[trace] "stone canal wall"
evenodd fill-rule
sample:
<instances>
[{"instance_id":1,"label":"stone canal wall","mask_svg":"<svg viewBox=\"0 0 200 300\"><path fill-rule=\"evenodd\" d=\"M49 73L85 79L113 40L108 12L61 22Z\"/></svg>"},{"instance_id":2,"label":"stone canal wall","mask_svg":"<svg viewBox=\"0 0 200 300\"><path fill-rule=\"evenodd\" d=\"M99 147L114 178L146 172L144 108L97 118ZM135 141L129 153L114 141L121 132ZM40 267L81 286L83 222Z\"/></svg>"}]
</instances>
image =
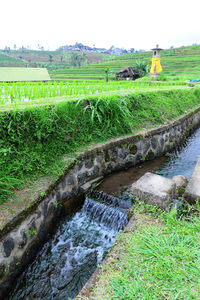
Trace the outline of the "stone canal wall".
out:
<instances>
[{"instance_id":1,"label":"stone canal wall","mask_svg":"<svg viewBox=\"0 0 200 300\"><path fill-rule=\"evenodd\" d=\"M165 154L181 143L200 123L200 107L193 112L180 118L172 123L158 128L139 133L134 136L128 136L110 141L105 144L97 146L78 157L65 171L63 175L52 185L45 191L44 196L37 199L25 210L11 220L0 232L0 299L2 299L8 291L14 279L33 258L39 248L45 240L51 228L54 227L64 208L67 212L73 207L77 207L83 200L83 193L91 184L96 179L101 178L113 172L134 166L139 163L156 158Z\"/></svg>"}]
</instances>

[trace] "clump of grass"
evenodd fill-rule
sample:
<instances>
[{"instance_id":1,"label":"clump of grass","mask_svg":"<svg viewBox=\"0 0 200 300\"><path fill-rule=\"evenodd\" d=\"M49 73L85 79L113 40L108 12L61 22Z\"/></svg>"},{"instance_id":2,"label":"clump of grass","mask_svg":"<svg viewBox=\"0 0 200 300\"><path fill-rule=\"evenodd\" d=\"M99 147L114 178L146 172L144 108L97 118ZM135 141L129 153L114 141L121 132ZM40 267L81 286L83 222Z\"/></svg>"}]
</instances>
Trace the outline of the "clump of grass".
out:
<instances>
[{"instance_id":1,"label":"clump of grass","mask_svg":"<svg viewBox=\"0 0 200 300\"><path fill-rule=\"evenodd\" d=\"M200 257L200 220L195 215L189 223L185 218L177 220L175 212L158 212L155 218L155 208L152 209L150 214L148 213L144 214L144 206L142 206L142 214L140 208L137 211L137 218L140 222L136 230L132 232L122 234L118 239L115 246L110 255L109 265L105 265L96 287L91 295L96 299L126 299L195 299L199 298L200 290L200 267L199 263Z\"/></svg>"}]
</instances>

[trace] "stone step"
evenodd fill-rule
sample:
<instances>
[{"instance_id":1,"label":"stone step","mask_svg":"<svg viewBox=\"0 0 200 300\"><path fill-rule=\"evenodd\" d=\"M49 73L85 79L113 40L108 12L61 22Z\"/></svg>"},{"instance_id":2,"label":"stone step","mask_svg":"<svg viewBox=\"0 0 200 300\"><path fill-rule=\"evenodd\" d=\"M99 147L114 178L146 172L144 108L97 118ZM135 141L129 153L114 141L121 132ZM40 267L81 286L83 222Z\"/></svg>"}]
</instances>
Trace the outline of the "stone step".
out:
<instances>
[{"instance_id":1,"label":"stone step","mask_svg":"<svg viewBox=\"0 0 200 300\"><path fill-rule=\"evenodd\" d=\"M133 184L131 188L131 194L139 199L144 201L144 202L148 204L155 205L160 208L165 209L170 206L173 200L173 198L175 194L176 188L176 184L174 180L155 174L148 172L139 179L139 180L134 183Z\"/></svg>"}]
</instances>

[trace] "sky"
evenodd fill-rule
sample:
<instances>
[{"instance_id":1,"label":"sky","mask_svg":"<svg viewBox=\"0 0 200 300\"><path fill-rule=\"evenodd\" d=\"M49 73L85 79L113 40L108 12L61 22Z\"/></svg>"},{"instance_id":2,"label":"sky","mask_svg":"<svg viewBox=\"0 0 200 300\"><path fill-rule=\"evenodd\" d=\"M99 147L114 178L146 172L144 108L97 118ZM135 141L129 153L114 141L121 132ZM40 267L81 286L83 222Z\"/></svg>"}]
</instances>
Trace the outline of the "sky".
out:
<instances>
[{"instance_id":1,"label":"sky","mask_svg":"<svg viewBox=\"0 0 200 300\"><path fill-rule=\"evenodd\" d=\"M0 11L0 50L7 46L13 48L15 43L18 47L24 46L25 47L29 46L33 49L37 49L38 44L42 45L45 49L55 50L60 46L74 44L77 42L92 46L108 48L113 45L117 47L129 49L131 48L148 50L154 47L158 44L162 48L166 49L172 46L176 47L185 45L200 44L200 0L195 0L191 1L177 0L92 0L1 0Z\"/></svg>"}]
</instances>

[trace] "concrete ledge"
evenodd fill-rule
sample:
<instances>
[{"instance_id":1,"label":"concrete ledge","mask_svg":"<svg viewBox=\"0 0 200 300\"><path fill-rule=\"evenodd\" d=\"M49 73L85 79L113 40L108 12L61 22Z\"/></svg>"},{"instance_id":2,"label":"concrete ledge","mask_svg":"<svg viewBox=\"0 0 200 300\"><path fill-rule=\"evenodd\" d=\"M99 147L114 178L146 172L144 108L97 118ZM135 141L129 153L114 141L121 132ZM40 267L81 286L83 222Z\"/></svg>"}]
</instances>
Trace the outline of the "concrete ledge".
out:
<instances>
[{"instance_id":1,"label":"concrete ledge","mask_svg":"<svg viewBox=\"0 0 200 300\"><path fill-rule=\"evenodd\" d=\"M200 157L199 157L194 170L190 181L186 188L186 190L184 196L187 201L193 203L198 199L199 201L200 197Z\"/></svg>"},{"instance_id":2,"label":"concrete ledge","mask_svg":"<svg viewBox=\"0 0 200 300\"><path fill-rule=\"evenodd\" d=\"M148 204L155 205L163 209L166 209L172 201L175 193L176 188L176 184L175 183L172 179L166 178L162 176L148 172L132 185L131 189L131 193L133 197L137 197L141 200Z\"/></svg>"}]
</instances>

